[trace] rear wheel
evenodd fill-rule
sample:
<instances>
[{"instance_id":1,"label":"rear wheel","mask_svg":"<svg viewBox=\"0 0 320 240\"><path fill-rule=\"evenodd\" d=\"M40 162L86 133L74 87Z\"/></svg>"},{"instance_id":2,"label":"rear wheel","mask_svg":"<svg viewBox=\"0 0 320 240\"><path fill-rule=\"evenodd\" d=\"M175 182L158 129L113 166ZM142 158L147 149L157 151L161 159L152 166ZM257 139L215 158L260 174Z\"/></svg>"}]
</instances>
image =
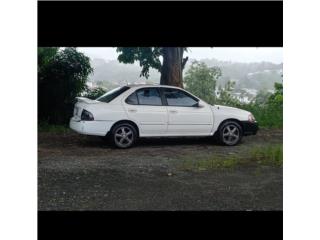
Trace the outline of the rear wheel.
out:
<instances>
[{"instance_id":1,"label":"rear wheel","mask_svg":"<svg viewBox=\"0 0 320 240\"><path fill-rule=\"evenodd\" d=\"M137 132L135 128L131 124L127 123L122 123L124 124L119 124L114 127L112 131L112 135L111 137L113 142L116 147L121 148L127 148L131 147L135 143L137 136Z\"/></svg>"},{"instance_id":2,"label":"rear wheel","mask_svg":"<svg viewBox=\"0 0 320 240\"><path fill-rule=\"evenodd\" d=\"M222 144L229 146L233 146L239 143L242 137L242 128L237 122L233 121L228 121L224 123L223 124L220 128L219 133L219 139Z\"/></svg>"}]
</instances>

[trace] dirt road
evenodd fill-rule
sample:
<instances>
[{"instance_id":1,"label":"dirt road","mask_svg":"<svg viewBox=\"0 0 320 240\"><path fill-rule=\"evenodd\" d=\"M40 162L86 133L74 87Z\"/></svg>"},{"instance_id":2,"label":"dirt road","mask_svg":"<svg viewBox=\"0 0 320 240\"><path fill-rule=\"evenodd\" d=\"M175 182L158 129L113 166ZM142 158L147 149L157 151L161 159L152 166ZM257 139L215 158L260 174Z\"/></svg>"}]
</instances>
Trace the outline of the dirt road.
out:
<instances>
[{"instance_id":1,"label":"dirt road","mask_svg":"<svg viewBox=\"0 0 320 240\"><path fill-rule=\"evenodd\" d=\"M114 149L99 138L79 135L75 133L38 133L38 192L39 210L282 210L282 167L262 165L237 165L231 168L205 169L194 169L185 167L185 159L196 162L206 157L217 156L223 158L230 156L245 157L254 148L268 144L282 144L282 130L261 130L257 135L244 138L239 146L232 147L220 146L208 138L178 139L148 139L140 140L135 147L125 150Z\"/></svg>"}]
</instances>

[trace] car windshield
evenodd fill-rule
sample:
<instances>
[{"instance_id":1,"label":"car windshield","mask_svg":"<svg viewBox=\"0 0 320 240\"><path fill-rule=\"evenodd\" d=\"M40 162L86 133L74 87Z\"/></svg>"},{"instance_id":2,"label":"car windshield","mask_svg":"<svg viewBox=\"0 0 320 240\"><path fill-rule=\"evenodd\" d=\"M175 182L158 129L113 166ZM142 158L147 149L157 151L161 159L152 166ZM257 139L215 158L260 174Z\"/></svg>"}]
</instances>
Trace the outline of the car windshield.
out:
<instances>
[{"instance_id":1,"label":"car windshield","mask_svg":"<svg viewBox=\"0 0 320 240\"><path fill-rule=\"evenodd\" d=\"M103 95L96 99L97 101L109 103L110 102L114 99L120 95L124 92L128 90L129 88L128 86L124 86L122 87L118 87L109 91Z\"/></svg>"}]
</instances>

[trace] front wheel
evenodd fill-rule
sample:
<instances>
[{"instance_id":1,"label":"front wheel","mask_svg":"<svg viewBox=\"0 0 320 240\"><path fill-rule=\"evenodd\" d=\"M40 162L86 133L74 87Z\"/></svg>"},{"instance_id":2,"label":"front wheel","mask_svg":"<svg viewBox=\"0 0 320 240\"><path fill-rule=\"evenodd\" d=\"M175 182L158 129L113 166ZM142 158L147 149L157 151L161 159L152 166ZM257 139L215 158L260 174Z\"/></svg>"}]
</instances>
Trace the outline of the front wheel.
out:
<instances>
[{"instance_id":1,"label":"front wheel","mask_svg":"<svg viewBox=\"0 0 320 240\"><path fill-rule=\"evenodd\" d=\"M242 137L242 129L240 125L237 122L233 121L226 121L220 128L219 135L219 139L222 144L229 146L233 146L239 143Z\"/></svg>"},{"instance_id":2,"label":"front wheel","mask_svg":"<svg viewBox=\"0 0 320 240\"><path fill-rule=\"evenodd\" d=\"M126 123L123 124L120 124L115 126L112 131L112 135L111 137L113 142L116 147L121 148L127 148L132 147L137 137L137 132L134 127L130 124Z\"/></svg>"}]
</instances>

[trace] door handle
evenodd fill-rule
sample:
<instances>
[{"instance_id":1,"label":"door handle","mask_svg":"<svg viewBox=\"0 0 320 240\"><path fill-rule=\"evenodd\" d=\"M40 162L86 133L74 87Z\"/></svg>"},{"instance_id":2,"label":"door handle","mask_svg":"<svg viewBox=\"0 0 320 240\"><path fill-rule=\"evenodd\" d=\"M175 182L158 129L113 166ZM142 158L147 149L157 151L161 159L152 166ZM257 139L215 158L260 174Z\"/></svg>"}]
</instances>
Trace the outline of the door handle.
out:
<instances>
[{"instance_id":1,"label":"door handle","mask_svg":"<svg viewBox=\"0 0 320 240\"><path fill-rule=\"evenodd\" d=\"M178 112L177 110L169 110L169 112L174 114Z\"/></svg>"},{"instance_id":2,"label":"door handle","mask_svg":"<svg viewBox=\"0 0 320 240\"><path fill-rule=\"evenodd\" d=\"M138 111L136 110L138 109L128 109L129 112L133 112L133 113Z\"/></svg>"}]
</instances>

